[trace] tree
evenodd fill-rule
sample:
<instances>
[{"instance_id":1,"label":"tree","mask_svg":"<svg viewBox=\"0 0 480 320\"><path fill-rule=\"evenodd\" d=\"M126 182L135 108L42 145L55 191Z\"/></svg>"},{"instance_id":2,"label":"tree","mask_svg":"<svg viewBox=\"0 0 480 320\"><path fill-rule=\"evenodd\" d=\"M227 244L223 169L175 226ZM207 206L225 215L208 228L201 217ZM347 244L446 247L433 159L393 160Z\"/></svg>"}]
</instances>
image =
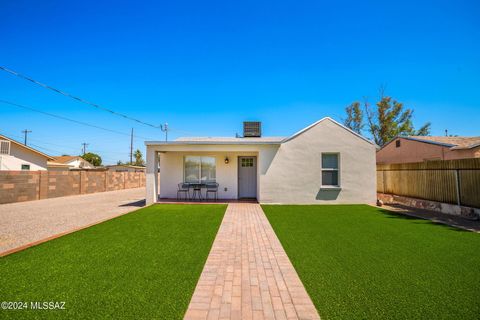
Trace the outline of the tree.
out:
<instances>
[{"instance_id":1,"label":"tree","mask_svg":"<svg viewBox=\"0 0 480 320\"><path fill-rule=\"evenodd\" d=\"M85 160L89 162L93 165L96 166L100 166L102 163L102 158L97 154L89 152L90 153L86 153L82 156L81 157Z\"/></svg>"},{"instance_id":2,"label":"tree","mask_svg":"<svg viewBox=\"0 0 480 320\"><path fill-rule=\"evenodd\" d=\"M365 109L367 117L368 127L369 131L377 145L382 146L397 136L408 135L428 135L430 132L430 123L425 123L420 129L415 130L412 122L413 110L407 108L405 109L403 104L385 95L376 105L376 110L372 110L370 106L367 103Z\"/></svg>"},{"instance_id":3,"label":"tree","mask_svg":"<svg viewBox=\"0 0 480 320\"><path fill-rule=\"evenodd\" d=\"M347 119L344 120L344 125L354 131L360 134L364 126L363 121L363 113L360 106L360 102L356 101L358 102L353 102L350 106L346 107Z\"/></svg>"},{"instance_id":4,"label":"tree","mask_svg":"<svg viewBox=\"0 0 480 320\"><path fill-rule=\"evenodd\" d=\"M145 162L142 155L141 151L138 148L134 153L135 163L134 161L133 165L140 166L144 166L145 164Z\"/></svg>"},{"instance_id":5,"label":"tree","mask_svg":"<svg viewBox=\"0 0 480 320\"><path fill-rule=\"evenodd\" d=\"M346 108L347 118L344 123L347 127L360 134L365 125L369 133L377 145L382 146L397 136L408 135L429 135L431 123L425 124L417 130L414 129L412 121L413 113L413 109L405 108L403 104L387 96L383 96L383 89L381 89L381 96L380 100L376 105L375 109L370 106L366 100L364 104L364 110L361 109L359 102L355 102ZM364 111L366 115L366 126L363 121Z\"/></svg>"}]
</instances>

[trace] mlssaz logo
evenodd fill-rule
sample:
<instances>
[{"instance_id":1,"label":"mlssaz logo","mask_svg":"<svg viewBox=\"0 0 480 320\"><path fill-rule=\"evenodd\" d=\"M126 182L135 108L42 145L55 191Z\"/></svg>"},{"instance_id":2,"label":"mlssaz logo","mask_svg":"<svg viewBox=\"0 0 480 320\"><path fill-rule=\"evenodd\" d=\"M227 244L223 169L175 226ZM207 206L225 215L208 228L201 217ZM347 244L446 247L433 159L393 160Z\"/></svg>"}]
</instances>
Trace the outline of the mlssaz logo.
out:
<instances>
[{"instance_id":1,"label":"mlssaz logo","mask_svg":"<svg viewBox=\"0 0 480 320\"><path fill-rule=\"evenodd\" d=\"M65 302L55 302L51 301L49 302L45 301L43 302L31 302L30 309L35 310L65 310Z\"/></svg>"}]
</instances>

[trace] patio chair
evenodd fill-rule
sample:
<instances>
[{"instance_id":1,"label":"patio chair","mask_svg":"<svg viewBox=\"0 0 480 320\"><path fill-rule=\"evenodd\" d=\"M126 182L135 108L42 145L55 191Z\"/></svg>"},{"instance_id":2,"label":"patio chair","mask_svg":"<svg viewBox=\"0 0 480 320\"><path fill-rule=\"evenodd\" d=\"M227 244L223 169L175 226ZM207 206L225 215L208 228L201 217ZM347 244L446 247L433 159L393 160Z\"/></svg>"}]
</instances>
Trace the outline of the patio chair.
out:
<instances>
[{"instance_id":1,"label":"patio chair","mask_svg":"<svg viewBox=\"0 0 480 320\"><path fill-rule=\"evenodd\" d=\"M187 200L188 200L190 195L189 191L189 187L188 184L184 183L179 183L178 185L177 196L177 200L180 200L180 196L183 192L184 196L184 199Z\"/></svg>"},{"instance_id":2,"label":"patio chair","mask_svg":"<svg viewBox=\"0 0 480 320\"><path fill-rule=\"evenodd\" d=\"M209 198L209 194L212 193L213 193L214 197L214 200L217 201L218 199L218 190L219 184L217 183L207 183L206 186L206 200L210 199Z\"/></svg>"}]
</instances>

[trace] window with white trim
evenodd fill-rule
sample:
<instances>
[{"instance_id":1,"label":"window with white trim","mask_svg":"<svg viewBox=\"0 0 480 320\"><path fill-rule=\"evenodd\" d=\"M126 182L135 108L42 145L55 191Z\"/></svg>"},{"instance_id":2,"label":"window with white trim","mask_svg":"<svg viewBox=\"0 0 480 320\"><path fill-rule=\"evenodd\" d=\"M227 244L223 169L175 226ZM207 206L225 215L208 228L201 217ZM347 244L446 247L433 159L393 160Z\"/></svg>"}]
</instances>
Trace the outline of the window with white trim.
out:
<instances>
[{"instance_id":1,"label":"window with white trim","mask_svg":"<svg viewBox=\"0 0 480 320\"><path fill-rule=\"evenodd\" d=\"M184 182L195 183L216 182L216 161L215 157L201 156L185 156L184 161Z\"/></svg>"},{"instance_id":2,"label":"window with white trim","mask_svg":"<svg viewBox=\"0 0 480 320\"><path fill-rule=\"evenodd\" d=\"M6 140L0 140L0 154L4 154L9 155L10 153L10 141Z\"/></svg>"},{"instance_id":3,"label":"window with white trim","mask_svg":"<svg viewBox=\"0 0 480 320\"><path fill-rule=\"evenodd\" d=\"M339 174L339 160L340 156L339 153L322 153L321 166L321 183L322 187L340 187Z\"/></svg>"}]
</instances>

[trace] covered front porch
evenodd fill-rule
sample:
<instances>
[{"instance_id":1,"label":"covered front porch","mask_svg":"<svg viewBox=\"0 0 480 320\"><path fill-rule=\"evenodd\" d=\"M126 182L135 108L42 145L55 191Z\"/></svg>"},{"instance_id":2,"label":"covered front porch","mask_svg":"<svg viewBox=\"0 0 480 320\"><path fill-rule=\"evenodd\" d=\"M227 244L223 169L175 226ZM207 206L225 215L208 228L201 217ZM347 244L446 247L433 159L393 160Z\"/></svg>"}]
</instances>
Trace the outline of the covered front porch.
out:
<instances>
[{"instance_id":1,"label":"covered front porch","mask_svg":"<svg viewBox=\"0 0 480 320\"><path fill-rule=\"evenodd\" d=\"M159 199L177 199L203 201L201 200L226 199L234 199L257 198L257 153L253 152L195 152L191 151L179 152L167 152L159 152L160 173L159 194ZM217 192L213 193L215 184Z\"/></svg>"},{"instance_id":2,"label":"covered front porch","mask_svg":"<svg viewBox=\"0 0 480 320\"><path fill-rule=\"evenodd\" d=\"M258 148L254 146L215 146L193 145L183 146L166 144L147 149L148 164L147 171L147 203L149 193L156 202L219 202L245 200L250 201L258 199L259 191L259 172L258 168L259 154ZM159 173L154 175L155 170Z\"/></svg>"}]
</instances>

